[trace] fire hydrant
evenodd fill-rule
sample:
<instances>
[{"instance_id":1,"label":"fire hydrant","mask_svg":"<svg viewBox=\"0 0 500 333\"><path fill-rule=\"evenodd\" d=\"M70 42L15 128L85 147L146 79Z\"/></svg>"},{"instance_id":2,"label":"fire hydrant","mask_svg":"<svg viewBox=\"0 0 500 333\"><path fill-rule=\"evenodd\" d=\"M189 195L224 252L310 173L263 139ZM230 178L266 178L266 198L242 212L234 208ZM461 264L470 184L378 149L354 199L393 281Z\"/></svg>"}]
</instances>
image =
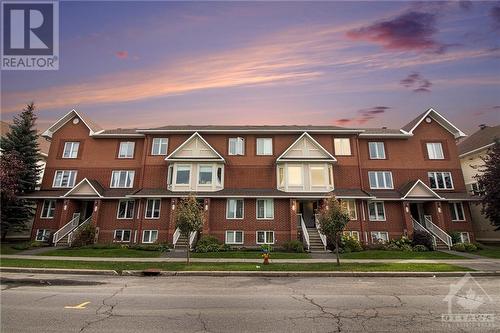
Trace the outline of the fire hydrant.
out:
<instances>
[{"instance_id":1,"label":"fire hydrant","mask_svg":"<svg viewBox=\"0 0 500 333\"><path fill-rule=\"evenodd\" d=\"M264 252L262 255L264 261L263 262L264 265L269 265L269 260L270 254L268 252Z\"/></svg>"}]
</instances>

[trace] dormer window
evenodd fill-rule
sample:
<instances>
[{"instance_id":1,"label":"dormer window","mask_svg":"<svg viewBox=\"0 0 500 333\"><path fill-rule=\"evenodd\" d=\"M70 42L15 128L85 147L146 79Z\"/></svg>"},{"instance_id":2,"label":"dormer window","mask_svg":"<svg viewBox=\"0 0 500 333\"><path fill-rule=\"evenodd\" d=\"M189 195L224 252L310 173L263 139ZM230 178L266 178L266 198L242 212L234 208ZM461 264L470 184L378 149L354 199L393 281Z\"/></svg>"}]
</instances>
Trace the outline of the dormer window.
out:
<instances>
[{"instance_id":1,"label":"dormer window","mask_svg":"<svg viewBox=\"0 0 500 333\"><path fill-rule=\"evenodd\" d=\"M241 137L236 137L238 138L229 138L229 155L244 155L245 153L245 139Z\"/></svg>"},{"instance_id":2,"label":"dormer window","mask_svg":"<svg viewBox=\"0 0 500 333\"><path fill-rule=\"evenodd\" d=\"M134 156L134 154L135 142L120 142L118 158L128 159L132 159Z\"/></svg>"}]
</instances>

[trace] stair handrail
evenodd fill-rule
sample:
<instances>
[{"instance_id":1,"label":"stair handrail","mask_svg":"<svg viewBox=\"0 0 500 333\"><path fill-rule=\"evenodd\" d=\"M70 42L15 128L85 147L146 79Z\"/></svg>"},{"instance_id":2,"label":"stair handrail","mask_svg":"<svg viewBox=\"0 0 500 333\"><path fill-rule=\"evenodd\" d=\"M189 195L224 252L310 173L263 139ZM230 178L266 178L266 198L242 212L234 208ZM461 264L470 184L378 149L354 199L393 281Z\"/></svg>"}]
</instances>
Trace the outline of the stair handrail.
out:
<instances>
[{"instance_id":1,"label":"stair handrail","mask_svg":"<svg viewBox=\"0 0 500 333\"><path fill-rule=\"evenodd\" d=\"M55 232L53 236L53 241L54 245L57 245L57 243L75 228L78 227L79 223L80 217L78 214L77 216L73 217L69 222Z\"/></svg>"},{"instance_id":2,"label":"stair handrail","mask_svg":"<svg viewBox=\"0 0 500 333\"><path fill-rule=\"evenodd\" d=\"M189 249L192 249L193 247L193 245L198 233L198 231L194 231L190 233L189 242Z\"/></svg>"},{"instance_id":3,"label":"stair handrail","mask_svg":"<svg viewBox=\"0 0 500 333\"><path fill-rule=\"evenodd\" d=\"M173 235L173 242L174 248L177 243L177 242L181 235L180 233L180 229L178 228L177 227Z\"/></svg>"},{"instance_id":4,"label":"stair handrail","mask_svg":"<svg viewBox=\"0 0 500 333\"><path fill-rule=\"evenodd\" d=\"M297 216L300 220L301 227L303 239L304 244L305 242L306 250L309 251L310 249L310 243L309 234L303 218L302 214L297 214Z\"/></svg>"},{"instance_id":5,"label":"stair handrail","mask_svg":"<svg viewBox=\"0 0 500 333\"><path fill-rule=\"evenodd\" d=\"M431 236L434 248L437 246L436 237L413 217L411 217L413 224L413 226L414 230L418 230L426 233Z\"/></svg>"},{"instance_id":6,"label":"stair handrail","mask_svg":"<svg viewBox=\"0 0 500 333\"><path fill-rule=\"evenodd\" d=\"M327 239L326 235L323 234L320 229L320 225L318 217L318 214L316 214L314 215L315 219L315 225L318 233L323 244L324 248L325 252L326 251L327 245Z\"/></svg>"},{"instance_id":7,"label":"stair handrail","mask_svg":"<svg viewBox=\"0 0 500 333\"><path fill-rule=\"evenodd\" d=\"M74 236L75 234L76 236L76 232L77 232L83 228L83 226L87 225L91 220L92 218L92 216L91 216L85 220L85 221L80 224L69 233L68 234L68 244L70 247Z\"/></svg>"},{"instance_id":8,"label":"stair handrail","mask_svg":"<svg viewBox=\"0 0 500 333\"><path fill-rule=\"evenodd\" d=\"M450 235L433 223L429 217L428 216L424 216L425 226L431 233L442 241L447 245L448 249L450 249L452 245L452 239Z\"/></svg>"}]
</instances>

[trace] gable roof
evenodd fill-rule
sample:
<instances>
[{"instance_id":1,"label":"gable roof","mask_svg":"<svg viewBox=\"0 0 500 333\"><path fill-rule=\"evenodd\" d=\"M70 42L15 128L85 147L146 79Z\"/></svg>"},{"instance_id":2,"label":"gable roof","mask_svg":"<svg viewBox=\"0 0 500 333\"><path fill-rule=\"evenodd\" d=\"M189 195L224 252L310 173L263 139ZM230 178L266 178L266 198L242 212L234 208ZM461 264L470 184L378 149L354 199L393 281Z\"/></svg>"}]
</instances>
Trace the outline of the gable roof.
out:
<instances>
[{"instance_id":1,"label":"gable roof","mask_svg":"<svg viewBox=\"0 0 500 333\"><path fill-rule=\"evenodd\" d=\"M185 141L170 154L164 160L173 161L219 161L224 162L225 160L198 132L195 132ZM203 157L189 156L183 157L181 156L177 157L176 155L183 149L195 140L201 141L215 156L211 157Z\"/></svg>"},{"instance_id":2,"label":"gable roof","mask_svg":"<svg viewBox=\"0 0 500 333\"><path fill-rule=\"evenodd\" d=\"M496 140L500 140L500 125L491 127L487 126L477 131L468 137L458 144L458 152L460 157L473 153L477 151L485 149L494 144Z\"/></svg>"},{"instance_id":3,"label":"gable roof","mask_svg":"<svg viewBox=\"0 0 500 333\"><path fill-rule=\"evenodd\" d=\"M282 160L293 161L300 161L309 160L320 161L324 161L337 162L336 158L331 154L313 138L306 132L305 132L297 139L277 158L277 162ZM299 143L303 139L307 140L314 145L319 148L319 149L325 156L321 158L309 157L296 158L292 157L286 157L289 151L293 149L293 147Z\"/></svg>"},{"instance_id":4,"label":"gable roof","mask_svg":"<svg viewBox=\"0 0 500 333\"><path fill-rule=\"evenodd\" d=\"M87 188L90 188L91 192L94 192L94 196L101 197L103 197L104 189L100 184L98 181L92 179L84 178L76 185L63 195L63 197L67 197L71 195L84 196L92 196L92 194L90 193L78 193L78 189L79 190Z\"/></svg>"},{"instance_id":5,"label":"gable roof","mask_svg":"<svg viewBox=\"0 0 500 333\"><path fill-rule=\"evenodd\" d=\"M422 121L428 117L430 117L440 124L443 127L453 134L455 138L461 138L467 135L459 129L450 122L442 115L436 111L432 107L425 112L421 114L410 122L401 128L406 134L413 134L413 132L418 126Z\"/></svg>"},{"instance_id":6,"label":"gable roof","mask_svg":"<svg viewBox=\"0 0 500 333\"><path fill-rule=\"evenodd\" d=\"M92 121L76 111L77 110L73 109L49 127L46 131L42 133L42 136L52 138L53 133L54 133L67 123L67 122L76 117L83 121L83 122L89 130L89 135L91 136L97 134L104 130L100 126L96 124Z\"/></svg>"},{"instance_id":7,"label":"gable roof","mask_svg":"<svg viewBox=\"0 0 500 333\"><path fill-rule=\"evenodd\" d=\"M401 199L404 199L412 197L415 198L423 198L434 197L438 199L444 199L440 196L433 190L425 184L422 180L418 179L419 180L409 182L406 184L399 190L401 194ZM420 189L421 193L417 193L418 189ZM423 195L422 193L426 193L430 195Z\"/></svg>"}]
</instances>

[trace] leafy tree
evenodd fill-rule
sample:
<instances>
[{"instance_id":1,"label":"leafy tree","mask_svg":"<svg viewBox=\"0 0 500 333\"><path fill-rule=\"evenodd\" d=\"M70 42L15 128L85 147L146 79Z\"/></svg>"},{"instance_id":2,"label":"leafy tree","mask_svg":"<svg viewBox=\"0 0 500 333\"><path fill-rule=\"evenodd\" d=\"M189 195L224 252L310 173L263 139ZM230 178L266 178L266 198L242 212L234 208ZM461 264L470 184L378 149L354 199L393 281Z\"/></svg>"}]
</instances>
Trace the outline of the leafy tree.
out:
<instances>
[{"instance_id":1,"label":"leafy tree","mask_svg":"<svg viewBox=\"0 0 500 333\"><path fill-rule=\"evenodd\" d=\"M483 173L476 176L478 182L478 187L485 191L481 202L482 206L482 213L491 221L492 225L496 226L496 230L500 230L500 187L497 185L500 184L500 139L497 139L494 145L490 147L486 156L482 157L484 165L478 169Z\"/></svg>"},{"instance_id":2,"label":"leafy tree","mask_svg":"<svg viewBox=\"0 0 500 333\"><path fill-rule=\"evenodd\" d=\"M3 240L9 231L20 231L26 229L26 223L34 216L34 209L30 203L26 200L18 198L19 195L35 190L40 171L40 167L37 162L39 161L39 152L37 140L38 136L35 127L35 123L37 118L34 112L34 104L30 102L20 114L14 117L10 132L0 139L0 143L2 171L1 221L2 235ZM5 191L3 190L4 186L4 181L7 181ZM12 186L14 182L18 186Z\"/></svg>"},{"instance_id":3,"label":"leafy tree","mask_svg":"<svg viewBox=\"0 0 500 333\"><path fill-rule=\"evenodd\" d=\"M340 265L339 248L341 234L350 220L349 214L346 209L342 207L341 203L334 197L336 196L331 196L327 199L326 199L322 207L320 208L318 216L319 228L322 233L331 239L334 240L336 257L337 261L337 265Z\"/></svg>"},{"instance_id":4,"label":"leafy tree","mask_svg":"<svg viewBox=\"0 0 500 333\"><path fill-rule=\"evenodd\" d=\"M200 231L202 230L204 218L203 215L203 207L199 204L194 196L190 194L190 196L181 200L177 206L174 216L175 216L176 226L180 231L181 235L186 238L186 263L189 264L190 262L190 256L189 239L191 232Z\"/></svg>"}]
</instances>

